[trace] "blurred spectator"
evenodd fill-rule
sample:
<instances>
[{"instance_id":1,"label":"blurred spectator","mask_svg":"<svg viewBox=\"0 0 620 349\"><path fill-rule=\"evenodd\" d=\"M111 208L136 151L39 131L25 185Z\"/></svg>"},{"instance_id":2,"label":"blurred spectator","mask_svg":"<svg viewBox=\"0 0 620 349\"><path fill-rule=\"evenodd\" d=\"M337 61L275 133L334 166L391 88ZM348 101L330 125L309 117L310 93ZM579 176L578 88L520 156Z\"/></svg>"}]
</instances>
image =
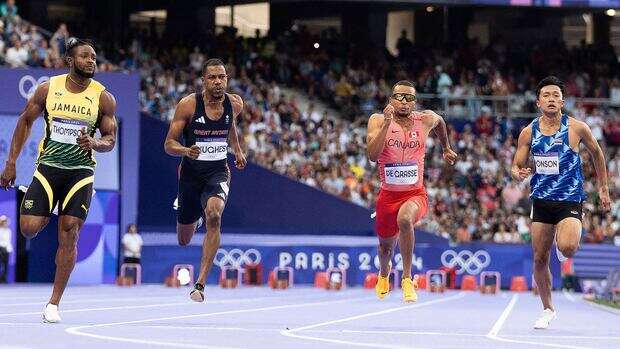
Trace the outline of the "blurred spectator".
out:
<instances>
[{"instance_id":1,"label":"blurred spectator","mask_svg":"<svg viewBox=\"0 0 620 349\"><path fill-rule=\"evenodd\" d=\"M26 66L26 62L28 61L28 50L22 44L20 40L14 39L12 43L14 45L8 49L6 55L5 60L7 64L13 68Z\"/></svg>"},{"instance_id":2,"label":"blurred spectator","mask_svg":"<svg viewBox=\"0 0 620 349\"><path fill-rule=\"evenodd\" d=\"M127 231L123 236L122 240L123 248L123 252L124 258L123 263L133 263L140 264L141 254L141 250L143 245L143 241L141 237L138 233L137 226L134 224L129 224Z\"/></svg>"},{"instance_id":3,"label":"blurred spectator","mask_svg":"<svg viewBox=\"0 0 620 349\"><path fill-rule=\"evenodd\" d=\"M15 0L7 0L6 2L1 5L0 6L0 17L13 17L17 16L18 9L15 3Z\"/></svg>"},{"instance_id":4,"label":"blurred spectator","mask_svg":"<svg viewBox=\"0 0 620 349\"><path fill-rule=\"evenodd\" d=\"M471 242L471 235L466 224L461 224L461 225L456 231L456 242L459 243L467 243Z\"/></svg>"},{"instance_id":5,"label":"blurred spectator","mask_svg":"<svg viewBox=\"0 0 620 349\"><path fill-rule=\"evenodd\" d=\"M478 118L476 122L476 128L477 134L482 134L489 135L493 132L494 128L494 120L491 116L491 108L487 106L481 107L481 114Z\"/></svg>"},{"instance_id":6,"label":"blurred spectator","mask_svg":"<svg viewBox=\"0 0 620 349\"><path fill-rule=\"evenodd\" d=\"M7 283L7 278L9 257L13 250L11 239L12 237L12 233L8 225L9 223L7 216L3 215L0 218L0 283Z\"/></svg>"},{"instance_id":7,"label":"blurred spectator","mask_svg":"<svg viewBox=\"0 0 620 349\"><path fill-rule=\"evenodd\" d=\"M8 35L12 34L15 30L15 29L19 22L18 9L15 3L15 0L8 0L0 6L0 22L2 22L6 33Z\"/></svg>"},{"instance_id":8,"label":"blurred spectator","mask_svg":"<svg viewBox=\"0 0 620 349\"><path fill-rule=\"evenodd\" d=\"M61 23L56 31L53 35L50 40L50 45L52 49L57 57L63 57L65 51L65 47L66 41L69 37L69 33L67 27L65 23Z\"/></svg>"}]
</instances>

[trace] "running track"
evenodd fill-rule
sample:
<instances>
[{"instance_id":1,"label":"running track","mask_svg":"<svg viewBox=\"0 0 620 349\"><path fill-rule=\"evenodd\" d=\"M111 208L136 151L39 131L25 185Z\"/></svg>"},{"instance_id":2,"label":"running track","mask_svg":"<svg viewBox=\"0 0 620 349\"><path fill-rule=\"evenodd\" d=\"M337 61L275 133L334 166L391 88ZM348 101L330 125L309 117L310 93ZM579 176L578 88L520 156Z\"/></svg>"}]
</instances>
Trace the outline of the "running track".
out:
<instances>
[{"instance_id":1,"label":"running track","mask_svg":"<svg viewBox=\"0 0 620 349\"><path fill-rule=\"evenodd\" d=\"M620 312L595 307L580 299L580 295L555 292L554 297L558 318L548 330L533 330L532 325L540 310L539 300L530 293L501 293L497 295L482 295L476 292L448 292L441 294L421 292L419 303L403 304L399 288L382 301L375 299L374 291L357 288L346 289L338 292L302 287L281 291L274 291L266 287L244 287L232 290L207 286L205 303L200 304L189 301L187 288L176 289L155 285L122 288L115 286L69 287L61 305L62 324L42 324L41 311L51 289L48 285L0 286L0 348L148 348L323 348L604 348L620 348Z\"/></svg>"}]
</instances>

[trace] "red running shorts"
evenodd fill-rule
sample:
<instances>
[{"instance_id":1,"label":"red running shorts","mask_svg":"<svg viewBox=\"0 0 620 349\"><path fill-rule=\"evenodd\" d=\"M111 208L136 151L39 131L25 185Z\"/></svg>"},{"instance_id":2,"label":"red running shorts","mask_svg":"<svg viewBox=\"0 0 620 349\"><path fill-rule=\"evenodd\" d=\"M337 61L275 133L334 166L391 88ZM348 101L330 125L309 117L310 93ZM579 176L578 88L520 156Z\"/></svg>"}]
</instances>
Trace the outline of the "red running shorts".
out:
<instances>
[{"instance_id":1,"label":"red running shorts","mask_svg":"<svg viewBox=\"0 0 620 349\"><path fill-rule=\"evenodd\" d=\"M419 207L417 214L412 223L413 225L424 217L428 210L428 199L424 186L410 191L390 191L381 189L378 196L376 204L375 231L380 238L389 238L397 235L399 231L397 221L397 217L400 209L403 204L409 201L413 202Z\"/></svg>"}]
</instances>

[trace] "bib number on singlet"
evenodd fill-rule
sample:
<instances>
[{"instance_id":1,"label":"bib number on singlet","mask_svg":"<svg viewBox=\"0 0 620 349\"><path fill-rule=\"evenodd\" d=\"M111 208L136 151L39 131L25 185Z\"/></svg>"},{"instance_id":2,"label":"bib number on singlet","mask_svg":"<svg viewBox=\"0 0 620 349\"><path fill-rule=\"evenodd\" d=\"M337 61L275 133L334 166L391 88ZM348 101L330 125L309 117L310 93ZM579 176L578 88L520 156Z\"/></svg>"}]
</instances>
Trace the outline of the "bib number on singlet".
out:
<instances>
[{"instance_id":1,"label":"bib number on singlet","mask_svg":"<svg viewBox=\"0 0 620 349\"><path fill-rule=\"evenodd\" d=\"M83 121L69 119L65 119L57 117L53 117L52 121L50 126L51 140L62 143L77 145L77 139L80 135L80 131L85 127L88 128L88 123Z\"/></svg>"},{"instance_id":2,"label":"bib number on singlet","mask_svg":"<svg viewBox=\"0 0 620 349\"><path fill-rule=\"evenodd\" d=\"M535 167L536 173L546 175L559 175L559 152L550 152L548 153L537 153L533 154L535 163Z\"/></svg>"},{"instance_id":3,"label":"bib number on singlet","mask_svg":"<svg viewBox=\"0 0 620 349\"><path fill-rule=\"evenodd\" d=\"M406 163L398 163L386 164L384 167L384 176L386 184L401 185L412 185L417 183L419 179L419 175L418 164L415 162L408 162Z\"/></svg>"},{"instance_id":4,"label":"bib number on singlet","mask_svg":"<svg viewBox=\"0 0 620 349\"><path fill-rule=\"evenodd\" d=\"M222 138L223 139L197 139L195 144L200 148L200 154L197 159L201 161L214 161L223 160L227 158L227 154L228 146L226 139Z\"/></svg>"}]
</instances>

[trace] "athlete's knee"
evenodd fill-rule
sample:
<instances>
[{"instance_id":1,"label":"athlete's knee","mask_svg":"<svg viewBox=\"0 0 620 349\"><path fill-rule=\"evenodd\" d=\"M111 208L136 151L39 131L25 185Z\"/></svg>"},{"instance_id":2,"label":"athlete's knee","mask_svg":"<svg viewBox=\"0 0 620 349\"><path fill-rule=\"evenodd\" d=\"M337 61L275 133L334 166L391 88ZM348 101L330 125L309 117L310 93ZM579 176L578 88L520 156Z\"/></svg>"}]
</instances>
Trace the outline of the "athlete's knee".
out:
<instances>
[{"instance_id":1,"label":"athlete's knee","mask_svg":"<svg viewBox=\"0 0 620 349\"><path fill-rule=\"evenodd\" d=\"M194 227L189 228L186 226L182 226L178 225L177 228L177 232L178 244L181 246L185 246L189 244L190 243L193 236L194 231Z\"/></svg>"},{"instance_id":2,"label":"athlete's knee","mask_svg":"<svg viewBox=\"0 0 620 349\"><path fill-rule=\"evenodd\" d=\"M27 219L22 218L20 221L20 229L21 233L25 238L30 239L36 237L38 233L42 230L45 225L45 222L38 221Z\"/></svg>"},{"instance_id":3,"label":"athlete's knee","mask_svg":"<svg viewBox=\"0 0 620 349\"><path fill-rule=\"evenodd\" d=\"M208 227L216 227L220 225L221 215L220 211L215 210L212 210L208 211L206 216L207 224Z\"/></svg>"},{"instance_id":4,"label":"athlete's knee","mask_svg":"<svg viewBox=\"0 0 620 349\"><path fill-rule=\"evenodd\" d=\"M399 215L396 221L397 224L398 222L398 229L402 232L408 232L413 231L413 215L409 213L405 214L403 214Z\"/></svg>"},{"instance_id":5,"label":"athlete's knee","mask_svg":"<svg viewBox=\"0 0 620 349\"><path fill-rule=\"evenodd\" d=\"M31 223L29 223L27 224L20 225L20 229L21 233L25 238L30 239L31 239L37 236L39 232L39 226Z\"/></svg>"},{"instance_id":6,"label":"athlete's knee","mask_svg":"<svg viewBox=\"0 0 620 349\"><path fill-rule=\"evenodd\" d=\"M79 231L82 225L78 219L67 219L63 221L62 220L60 225L59 240L59 247L69 249L76 248L79 236Z\"/></svg>"},{"instance_id":7,"label":"athlete's knee","mask_svg":"<svg viewBox=\"0 0 620 349\"><path fill-rule=\"evenodd\" d=\"M191 240L191 237L189 237L184 234L177 234L178 238L178 244L181 246L185 246L189 244Z\"/></svg>"},{"instance_id":8,"label":"athlete's knee","mask_svg":"<svg viewBox=\"0 0 620 349\"><path fill-rule=\"evenodd\" d=\"M564 243L558 242L558 248L561 252L564 257L570 258L574 256L578 249L578 244L570 243Z\"/></svg>"}]
</instances>

